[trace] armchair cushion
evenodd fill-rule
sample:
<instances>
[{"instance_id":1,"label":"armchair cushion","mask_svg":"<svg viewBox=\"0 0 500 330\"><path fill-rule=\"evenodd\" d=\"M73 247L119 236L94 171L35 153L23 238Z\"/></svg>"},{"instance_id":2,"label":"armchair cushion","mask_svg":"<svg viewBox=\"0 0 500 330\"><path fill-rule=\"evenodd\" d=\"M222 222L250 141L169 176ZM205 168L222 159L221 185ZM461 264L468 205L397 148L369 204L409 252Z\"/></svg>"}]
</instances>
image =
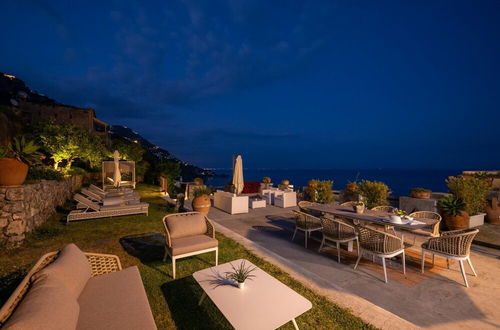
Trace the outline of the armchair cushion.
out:
<instances>
[{"instance_id":1,"label":"armchair cushion","mask_svg":"<svg viewBox=\"0 0 500 330\"><path fill-rule=\"evenodd\" d=\"M197 235L193 236L178 238L172 240L172 244L171 251L173 256L194 252L206 249L213 248L218 246L218 242L217 240L206 235Z\"/></svg>"},{"instance_id":2,"label":"armchair cushion","mask_svg":"<svg viewBox=\"0 0 500 330\"><path fill-rule=\"evenodd\" d=\"M35 279L47 276L48 277L54 277L65 285L76 300L80 295L87 282L91 277L91 268L87 258L83 252L74 244L68 244L63 248L55 261L39 272L35 274L33 278Z\"/></svg>"},{"instance_id":3,"label":"armchair cushion","mask_svg":"<svg viewBox=\"0 0 500 330\"><path fill-rule=\"evenodd\" d=\"M207 231L207 227L204 214L195 213L197 214L182 215L169 217L167 220L167 224L170 236L172 240L185 237L199 235L204 235Z\"/></svg>"},{"instance_id":4,"label":"armchair cushion","mask_svg":"<svg viewBox=\"0 0 500 330\"><path fill-rule=\"evenodd\" d=\"M34 280L30 289L20 304L6 323L3 329L16 330L32 329L47 330L56 330L75 329L78 321L79 313L79 306L76 298L70 290L56 277L40 276Z\"/></svg>"}]
</instances>

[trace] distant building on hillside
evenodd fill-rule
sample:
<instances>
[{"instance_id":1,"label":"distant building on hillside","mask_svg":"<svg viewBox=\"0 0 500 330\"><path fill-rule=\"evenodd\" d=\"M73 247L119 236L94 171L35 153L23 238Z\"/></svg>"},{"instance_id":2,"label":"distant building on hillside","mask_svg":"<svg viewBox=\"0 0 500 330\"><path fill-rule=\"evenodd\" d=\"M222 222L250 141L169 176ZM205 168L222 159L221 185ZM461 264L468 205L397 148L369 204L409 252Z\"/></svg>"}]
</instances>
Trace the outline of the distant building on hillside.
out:
<instances>
[{"instance_id":1,"label":"distant building on hillside","mask_svg":"<svg viewBox=\"0 0 500 330\"><path fill-rule=\"evenodd\" d=\"M41 121L52 120L60 124L73 124L85 128L90 132L100 137L106 145L110 145L110 126L96 117L95 109L89 108L82 108L61 104L43 95L31 90L25 85L23 81L13 76L4 73L0 75L0 104L8 107L20 116L25 124L33 125Z\"/></svg>"}]
</instances>

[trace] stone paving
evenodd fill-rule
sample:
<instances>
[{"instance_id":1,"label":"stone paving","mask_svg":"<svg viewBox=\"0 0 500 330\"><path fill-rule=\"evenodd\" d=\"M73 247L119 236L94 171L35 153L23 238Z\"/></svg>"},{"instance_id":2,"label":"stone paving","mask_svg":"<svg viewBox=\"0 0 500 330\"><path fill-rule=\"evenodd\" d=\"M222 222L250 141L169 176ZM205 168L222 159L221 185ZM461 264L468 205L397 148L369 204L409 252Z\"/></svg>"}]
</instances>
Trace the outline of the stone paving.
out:
<instances>
[{"instance_id":1,"label":"stone paving","mask_svg":"<svg viewBox=\"0 0 500 330\"><path fill-rule=\"evenodd\" d=\"M484 247L474 246L471 258L479 277L474 277L467 267L470 288L464 287L458 264L453 262L447 270L445 260L437 257L435 267L427 260L425 274L420 273L420 250L418 246L423 241L418 238L415 246L407 249L407 275L403 275L399 258L391 261L388 269L389 283L383 283L383 270L378 259L374 264L371 259L364 258L357 270L352 270L358 251L348 252L342 248L341 264L337 262L335 248L328 248L326 252L318 253L318 240L320 236L314 233L307 250L304 246L303 235L298 233L295 241L291 241L294 225L291 209L283 209L270 206L265 208L252 210L247 214L231 215L212 207L209 216L218 225L218 230L231 234L242 242L274 258L282 266L289 269L340 305L351 308L355 314L382 328L405 328L494 329L500 328L500 251ZM405 241L413 242L413 236Z\"/></svg>"}]
</instances>

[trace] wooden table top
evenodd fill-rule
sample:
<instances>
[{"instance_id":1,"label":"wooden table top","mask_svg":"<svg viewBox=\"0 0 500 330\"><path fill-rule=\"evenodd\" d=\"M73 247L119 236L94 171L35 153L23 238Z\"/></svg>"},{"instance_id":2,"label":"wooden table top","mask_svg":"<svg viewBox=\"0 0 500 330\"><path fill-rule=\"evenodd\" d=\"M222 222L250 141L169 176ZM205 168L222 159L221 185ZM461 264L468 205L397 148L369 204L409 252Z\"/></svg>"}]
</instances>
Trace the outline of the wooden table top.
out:
<instances>
[{"instance_id":1,"label":"wooden table top","mask_svg":"<svg viewBox=\"0 0 500 330\"><path fill-rule=\"evenodd\" d=\"M403 228L411 230L424 228L425 227L431 227L439 221L434 219L420 218L414 219L412 223L396 223L390 222L390 213L365 209L364 213L360 214L355 212L351 206L344 206L329 204L315 204L306 207L309 209L326 213L332 214L336 216L341 217L385 225L389 225L398 228Z\"/></svg>"}]
</instances>

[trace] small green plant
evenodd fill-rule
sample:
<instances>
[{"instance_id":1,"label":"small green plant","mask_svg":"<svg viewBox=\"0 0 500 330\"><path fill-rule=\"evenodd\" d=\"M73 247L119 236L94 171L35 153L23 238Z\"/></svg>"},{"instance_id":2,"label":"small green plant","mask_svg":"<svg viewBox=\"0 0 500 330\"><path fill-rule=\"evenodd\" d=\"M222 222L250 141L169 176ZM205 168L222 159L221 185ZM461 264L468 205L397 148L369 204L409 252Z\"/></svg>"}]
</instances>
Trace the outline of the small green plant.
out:
<instances>
[{"instance_id":1,"label":"small green plant","mask_svg":"<svg viewBox=\"0 0 500 330\"><path fill-rule=\"evenodd\" d=\"M442 198L438 203L438 207L441 211L443 214L457 216L461 214L461 212L465 211L466 209L466 204L463 199L454 195L449 195L447 196Z\"/></svg>"},{"instance_id":2,"label":"small green plant","mask_svg":"<svg viewBox=\"0 0 500 330\"><path fill-rule=\"evenodd\" d=\"M371 209L376 206L388 205L388 197L390 193L389 187L385 184L383 182L375 181L361 180L363 181L358 182L358 191L361 196L363 196L366 202L366 206Z\"/></svg>"},{"instance_id":3,"label":"small green plant","mask_svg":"<svg viewBox=\"0 0 500 330\"><path fill-rule=\"evenodd\" d=\"M246 280L255 277L255 275L251 274L254 270L255 272L256 267L251 268L253 267L250 266L246 267L245 261L242 261L239 266L235 267L231 262L232 271L228 272L225 273L227 278L233 281L238 283L242 283Z\"/></svg>"},{"instance_id":4,"label":"small green plant","mask_svg":"<svg viewBox=\"0 0 500 330\"><path fill-rule=\"evenodd\" d=\"M466 205L465 209L469 215L475 215L485 211L487 204L486 198L489 192L489 182L483 177L467 176L461 175L456 177L450 176L446 181L449 190L456 196L462 199Z\"/></svg>"},{"instance_id":5,"label":"small green plant","mask_svg":"<svg viewBox=\"0 0 500 330\"><path fill-rule=\"evenodd\" d=\"M32 140L26 140L24 136L14 138L11 147L11 152L14 157L20 161L30 165L33 164L39 163L41 154L42 153L38 152L39 148Z\"/></svg>"},{"instance_id":6,"label":"small green plant","mask_svg":"<svg viewBox=\"0 0 500 330\"><path fill-rule=\"evenodd\" d=\"M308 182L308 186L305 191L308 200L314 202L326 204L326 203L330 203L334 200L334 196L332 191L333 181L327 180L322 181L320 180L311 180Z\"/></svg>"},{"instance_id":7,"label":"small green plant","mask_svg":"<svg viewBox=\"0 0 500 330\"><path fill-rule=\"evenodd\" d=\"M212 192L210 188L206 187L202 187L202 188L195 189L193 193L193 197L195 198L204 195L210 195Z\"/></svg>"},{"instance_id":8,"label":"small green plant","mask_svg":"<svg viewBox=\"0 0 500 330\"><path fill-rule=\"evenodd\" d=\"M4 158L8 157L8 153L6 149L2 148L0 148L0 158Z\"/></svg>"},{"instance_id":9,"label":"small green plant","mask_svg":"<svg viewBox=\"0 0 500 330\"><path fill-rule=\"evenodd\" d=\"M406 211L398 209L395 209L394 212L394 214L398 216L403 217L407 216L409 214Z\"/></svg>"}]
</instances>

